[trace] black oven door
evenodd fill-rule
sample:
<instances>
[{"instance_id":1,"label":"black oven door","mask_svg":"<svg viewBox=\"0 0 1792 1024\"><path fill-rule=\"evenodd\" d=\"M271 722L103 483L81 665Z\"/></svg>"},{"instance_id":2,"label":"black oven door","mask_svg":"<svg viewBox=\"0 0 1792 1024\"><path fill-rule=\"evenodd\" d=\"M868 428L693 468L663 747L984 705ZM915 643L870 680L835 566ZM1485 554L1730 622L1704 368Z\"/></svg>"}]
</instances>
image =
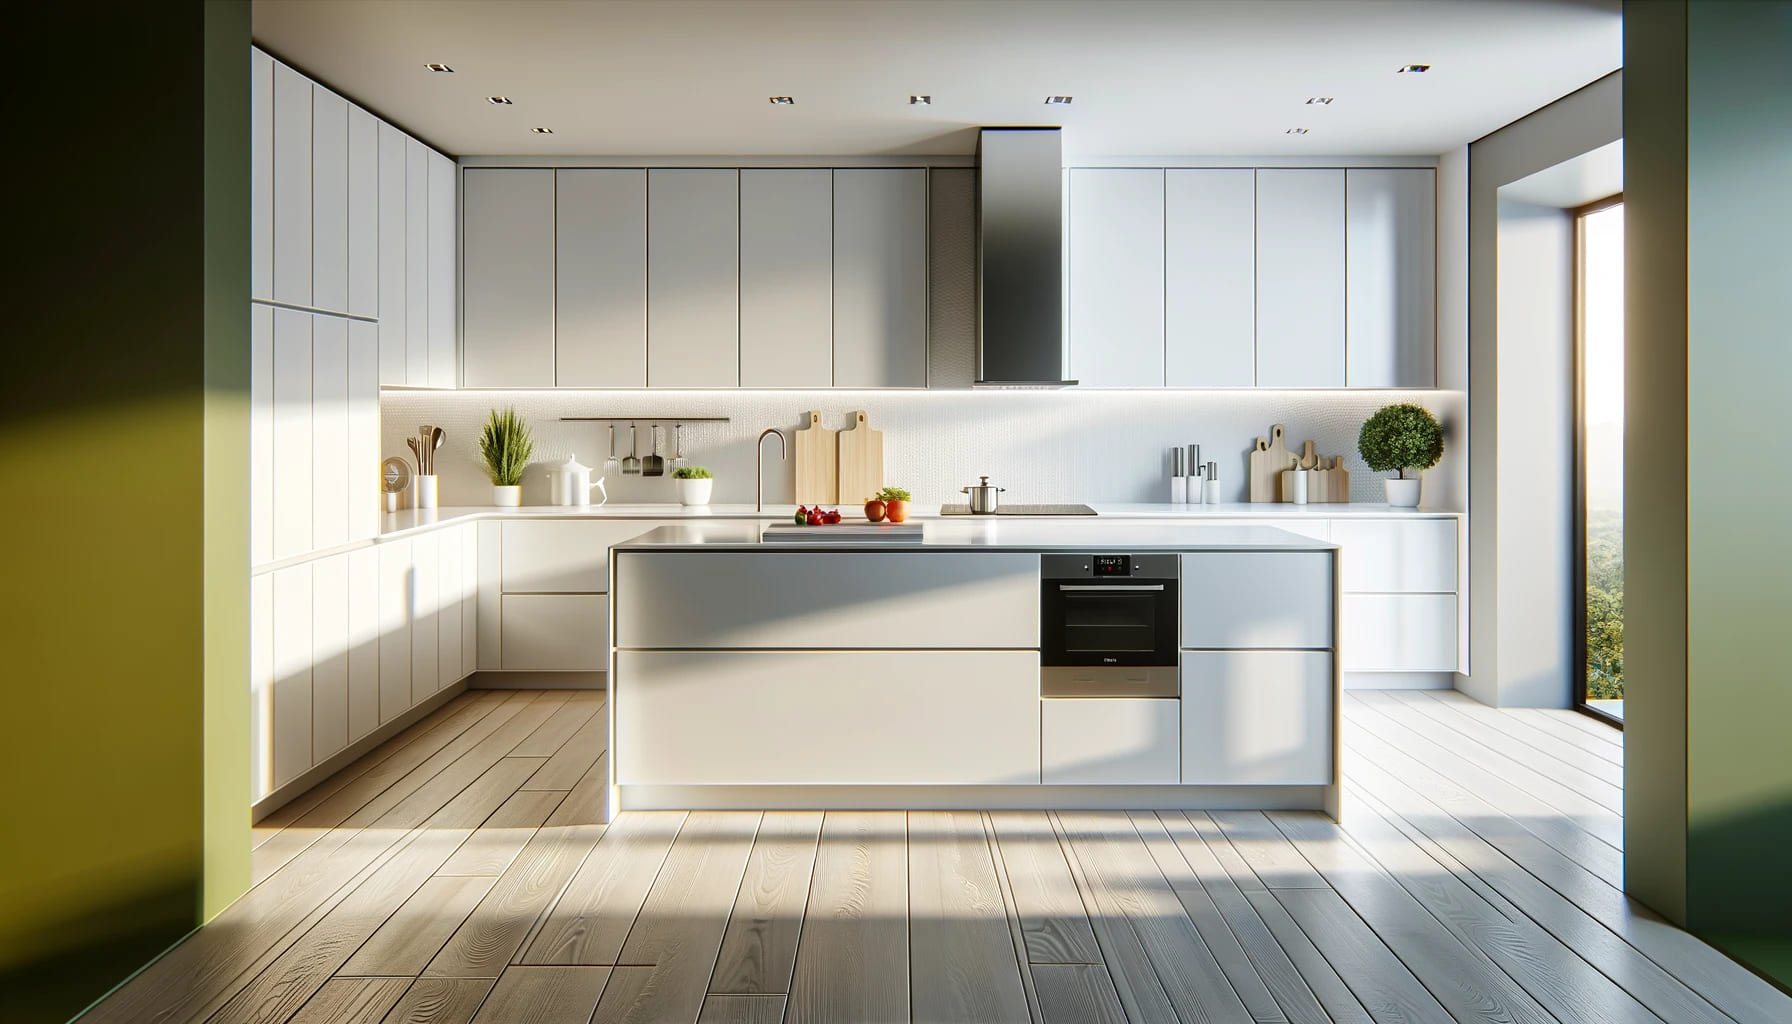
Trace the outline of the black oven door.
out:
<instances>
[{"instance_id":1,"label":"black oven door","mask_svg":"<svg viewBox=\"0 0 1792 1024\"><path fill-rule=\"evenodd\" d=\"M1041 661L1043 666L1176 666L1178 650L1178 584L1176 579L1141 579L1137 577L1110 581L1090 579L1046 579L1042 581Z\"/></svg>"}]
</instances>

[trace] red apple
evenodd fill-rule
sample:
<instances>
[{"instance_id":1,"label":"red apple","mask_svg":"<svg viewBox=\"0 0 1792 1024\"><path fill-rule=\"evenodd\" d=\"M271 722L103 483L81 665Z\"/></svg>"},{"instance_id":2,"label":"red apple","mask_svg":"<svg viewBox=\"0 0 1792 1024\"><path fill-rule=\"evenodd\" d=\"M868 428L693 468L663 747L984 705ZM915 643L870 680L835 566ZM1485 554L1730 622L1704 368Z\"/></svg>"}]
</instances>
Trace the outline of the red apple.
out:
<instances>
[{"instance_id":1,"label":"red apple","mask_svg":"<svg viewBox=\"0 0 1792 1024\"><path fill-rule=\"evenodd\" d=\"M875 498L865 502L864 512L868 521L875 523L883 521L886 515L886 507L884 502Z\"/></svg>"}]
</instances>

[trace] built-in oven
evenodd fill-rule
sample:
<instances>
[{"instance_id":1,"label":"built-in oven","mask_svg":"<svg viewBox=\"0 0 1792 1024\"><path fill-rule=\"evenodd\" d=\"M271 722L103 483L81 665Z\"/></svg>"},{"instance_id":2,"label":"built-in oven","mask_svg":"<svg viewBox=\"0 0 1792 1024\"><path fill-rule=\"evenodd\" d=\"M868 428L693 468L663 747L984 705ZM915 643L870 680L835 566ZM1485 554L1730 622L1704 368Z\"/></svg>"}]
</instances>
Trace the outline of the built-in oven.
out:
<instances>
[{"instance_id":1,"label":"built-in oven","mask_svg":"<svg viewBox=\"0 0 1792 1024\"><path fill-rule=\"evenodd\" d=\"M1048 697L1140 696L1175 697L1178 693L1179 609L1179 562L1176 554L1043 554L1041 565L1041 693Z\"/></svg>"}]
</instances>

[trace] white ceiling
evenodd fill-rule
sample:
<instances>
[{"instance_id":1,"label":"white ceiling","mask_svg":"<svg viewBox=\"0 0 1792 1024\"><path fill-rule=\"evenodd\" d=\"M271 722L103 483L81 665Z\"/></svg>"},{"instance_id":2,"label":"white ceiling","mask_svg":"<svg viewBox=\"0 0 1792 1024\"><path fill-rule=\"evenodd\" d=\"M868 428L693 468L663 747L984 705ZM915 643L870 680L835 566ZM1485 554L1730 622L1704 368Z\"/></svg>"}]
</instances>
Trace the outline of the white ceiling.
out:
<instances>
[{"instance_id":1,"label":"white ceiling","mask_svg":"<svg viewBox=\"0 0 1792 1024\"><path fill-rule=\"evenodd\" d=\"M1064 124L1067 156L1427 155L1473 140L1619 67L1621 26L1617 0L718 0L254 0L254 38L267 49L452 155L948 155L974 152L976 126L1001 124ZM1071 107L1044 105L1047 94L1073 94ZM1427 74L1396 74L1407 63L1431 63ZM932 106L909 106L909 93L931 93ZM435 60L455 67L452 76L425 70ZM772 106L770 95L794 95L795 106ZM491 93L512 97L510 107L484 102ZM1305 104L1314 95L1336 97L1330 107Z\"/></svg>"}]
</instances>

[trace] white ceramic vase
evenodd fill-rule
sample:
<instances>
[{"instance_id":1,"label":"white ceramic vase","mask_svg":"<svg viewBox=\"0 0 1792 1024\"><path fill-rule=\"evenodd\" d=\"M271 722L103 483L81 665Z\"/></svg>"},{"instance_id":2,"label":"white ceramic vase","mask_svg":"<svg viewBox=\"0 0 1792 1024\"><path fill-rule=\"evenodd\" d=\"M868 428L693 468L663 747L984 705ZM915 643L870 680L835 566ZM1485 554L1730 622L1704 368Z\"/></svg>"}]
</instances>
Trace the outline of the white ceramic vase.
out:
<instances>
[{"instance_id":1,"label":"white ceramic vase","mask_svg":"<svg viewBox=\"0 0 1792 1024\"><path fill-rule=\"evenodd\" d=\"M681 505L692 506L708 505L714 480L709 478L699 479L675 479L676 492Z\"/></svg>"},{"instance_id":2,"label":"white ceramic vase","mask_svg":"<svg viewBox=\"0 0 1792 1024\"><path fill-rule=\"evenodd\" d=\"M1393 478L1384 481L1386 492L1387 502L1391 507L1406 508L1414 508L1419 505L1422 480Z\"/></svg>"},{"instance_id":3,"label":"white ceramic vase","mask_svg":"<svg viewBox=\"0 0 1792 1024\"><path fill-rule=\"evenodd\" d=\"M521 485L493 485L493 505L499 507L521 507Z\"/></svg>"}]
</instances>

